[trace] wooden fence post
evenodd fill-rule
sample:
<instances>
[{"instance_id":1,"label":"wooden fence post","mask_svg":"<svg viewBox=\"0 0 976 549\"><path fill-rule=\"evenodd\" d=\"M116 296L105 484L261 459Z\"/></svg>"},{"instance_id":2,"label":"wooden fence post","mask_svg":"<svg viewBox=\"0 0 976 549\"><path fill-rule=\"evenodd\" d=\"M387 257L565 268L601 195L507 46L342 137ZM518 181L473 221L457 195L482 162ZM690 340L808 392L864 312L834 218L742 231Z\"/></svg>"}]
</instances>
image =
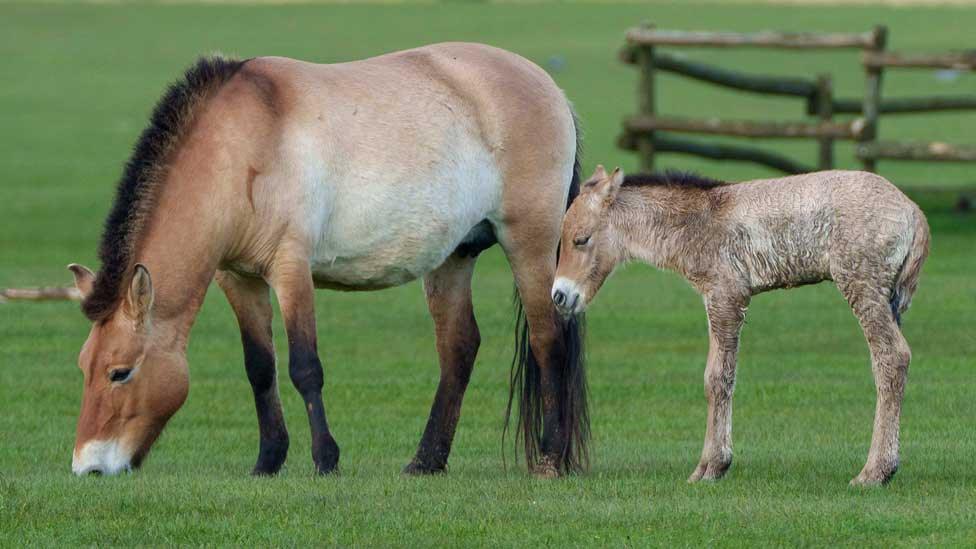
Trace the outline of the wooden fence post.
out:
<instances>
[{"instance_id":1,"label":"wooden fence post","mask_svg":"<svg viewBox=\"0 0 976 549\"><path fill-rule=\"evenodd\" d=\"M866 50L864 63L866 74L866 89L863 108L864 126L859 141L865 142L877 141L879 116L881 104L881 85L883 73L883 67L869 64L866 60L882 53L886 46L887 34L887 26L876 26L873 31L873 44ZM877 172L877 159L864 157L862 161L864 169L871 172Z\"/></svg>"},{"instance_id":2,"label":"wooden fence post","mask_svg":"<svg viewBox=\"0 0 976 549\"><path fill-rule=\"evenodd\" d=\"M636 60L639 71L638 93L638 113L643 116L653 117L656 111L655 106L655 75L654 48L650 46L642 46L637 48ZM645 172L651 172L654 168L654 132L648 132L638 136L636 140L640 171ZM654 29L653 25L645 22L640 28L647 29Z\"/></svg>"},{"instance_id":3,"label":"wooden fence post","mask_svg":"<svg viewBox=\"0 0 976 549\"><path fill-rule=\"evenodd\" d=\"M833 116L833 103L832 80L830 74L822 74L817 77L816 83L817 87L817 104L816 106L817 114L821 122L830 122ZM828 170L834 168L834 157L833 153L834 141L831 137L820 137L819 144L818 169L823 170Z\"/></svg>"}]
</instances>

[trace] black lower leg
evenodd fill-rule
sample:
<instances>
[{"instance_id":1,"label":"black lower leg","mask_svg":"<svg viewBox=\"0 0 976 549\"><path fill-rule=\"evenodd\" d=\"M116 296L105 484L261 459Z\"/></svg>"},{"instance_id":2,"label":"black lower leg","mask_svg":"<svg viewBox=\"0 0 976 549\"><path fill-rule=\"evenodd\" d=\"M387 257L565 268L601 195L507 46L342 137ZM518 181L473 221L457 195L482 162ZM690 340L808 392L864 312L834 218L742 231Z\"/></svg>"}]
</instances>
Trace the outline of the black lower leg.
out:
<instances>
[{"instance_id":1,"label":"black lower leg","mask_svg":"<svg viewBox=\"0 0 976 549\"><path fill-rule=\"evenodd\" d=\"M335 471L339 458L339 447L330 433L322 400L323 376L321 363L317 355L314 339L307 341L298 341L291 339L290 345L289 373L294 385L303 398L308 416L312 439L312 456L318 473L325 474Z\"/></svg>"},{"instance_id":2,"label":"black lower leg","mask_svg":"<svg viewBox=\"0 0 976 549\"><path fill-rule=\"evenodd\" d=\"M283 416L277 388L274 351L272 347L247 333L242 331L242 341L244 349L246 372L252 387L259 425L260 437L259 456L252 472L256 475L268 475L277 473L286 459L289 445L289 439Z\"/></svg>"},{"instance_id":3,"label":"black lower leg","mask_svg":"<svg viewBox=\"0 0 976 549\"><path fill-rule=\"evenodd\" d=\"M447 463L460 413L463 396L472 370L473 356L470 361L466 361L448 372L443 371L429 418L415 457L403 472L412 474L426 474L442 472L446 469Z\"/></svg>"}]
</instances>

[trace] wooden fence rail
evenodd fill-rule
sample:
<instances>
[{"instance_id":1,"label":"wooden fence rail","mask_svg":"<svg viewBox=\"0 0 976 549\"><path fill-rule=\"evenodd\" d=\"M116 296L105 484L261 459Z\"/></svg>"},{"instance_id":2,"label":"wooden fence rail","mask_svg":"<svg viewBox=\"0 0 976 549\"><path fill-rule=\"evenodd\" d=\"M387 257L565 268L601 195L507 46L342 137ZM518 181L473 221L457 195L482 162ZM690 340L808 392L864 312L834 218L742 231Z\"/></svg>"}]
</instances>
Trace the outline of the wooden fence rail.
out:
<instances>
[{"instance_id":1,"label":"wooden fence rail","mask_svg":"<svg viewBox=\"0 0 976 549\"><path fill-rule=\"evenodd\" d=\"M12 300L42 301L53 300L67 300L80 301L82 296L80 291L76 288L72 287L43 287L41 288L14 288L0 289L0 303Z\"/></svg>"},{"instance_id":2,"label":"wooden fence rail","mask_svg":"<svg viewBox=\"0 0 976 549\"><path fill-rule=\"evenodd\" d=\"M628 30L626 34L627 43L638 46L658 46L662 45L677 46L720 47L750 47L800 49L862 49L874 47L876 38L874 32L856 33L790 33L766 31L755 33L710 32L659 30L648 26Z\"/></svg>"},{"instance_id":3,"label":"wooden fence rail","mask_svg":"<svg viewBox=\"0 0 976 549\"><path fill-rule=\"evenodd\" d=\"M912 54L897 52L866 52L862 60L865 67L878 69L889 67L939 69L949 69L967 71L976 70L976 51L968 51L966 52L956 52L937 54Z\"/></svg>"},{"instance_id":4,"label":"wooden fence rail","mask_svg":"<svg viewBox=\"0 0 976 549\"><path fill-rule=\"evenodd\" d=\"M856 139L864 128L858 121L846 123L823 121L815 123L795 122L732 120L713 118L696 119L664 116L645 116L639 115L626 118L623 125L626 131L637 134L653 132L659 130L753 138L811 138Z\"/></svg>"},{"instance_id":5,"label":"wooden fence rail","mask_svg":"<svg viewBox=\"0 0 976 549\"><path fill-rule=\"evenodd\" d=\"M855 154L866 170L876 171L878 160L902 160L952 162L976 162L976 147L943 143L879 141L878 136L880 115L952 111L976 110L976 95L937 95L891 98L882 98L881 88L884 71L889 68L926 68L976 71L976 50L933 54L914 54L886 51L887 29L881 25L862 33L793 33L771 32L745 33L660 30L645 24L627 31L625 44L619 54L621 61L639 68L637 113L624 119L623 132L617 143L622 148L638 152L642 170L653 170L655 153L684 153L712 159L750 161L788 173L812 172L812 167L784 155L750 146L702 142L673 136L670 132L727 136L744 138L811 139L818 142L818 169L828 169L834 166L833 144L837 140L856 140ZM824 74L811 78L762 75L717 67L662 51L659 46L781 48L797 50L835 49L859 49L865 74L865 95L857 99L834 97L831 76ZM656 71L665 71L710 84L751 93L799 98L805 100L805 112L816 120L788 121L752 120L730 120L722 118L687 118L657 114L655 102ZM836 115L859 115L851 121L834 121Z\"/></svg>"}]
</instances>

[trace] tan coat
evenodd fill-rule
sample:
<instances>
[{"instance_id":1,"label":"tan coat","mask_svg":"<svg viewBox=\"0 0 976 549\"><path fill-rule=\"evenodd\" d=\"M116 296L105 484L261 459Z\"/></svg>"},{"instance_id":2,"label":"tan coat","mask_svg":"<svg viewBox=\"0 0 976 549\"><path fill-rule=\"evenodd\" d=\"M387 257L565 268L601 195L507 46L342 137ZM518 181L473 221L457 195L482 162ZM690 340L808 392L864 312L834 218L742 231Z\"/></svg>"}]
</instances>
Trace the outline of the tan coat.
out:
<instances>
[{"instance_id":1,"label":"tan coat","mask_svg":"<svg viewBox=\"0 0 976 549\"><path fill-rule=\"evenodd\" d=\"M567 315L583 311L616 266L635 259L681 274L703 295L709 322L710 349L704 381L710 409L702 458L689 480L714 479L724 474L731 462L731 407L739 334L751 296L761 292L832 280L846 297L861 324L870 347L878 394L877 414L869 459L854 484L887 483L898 466L898 424L910 352L899 328L900 316L908 308L928 251L929 231L922 211L886 179L866 172L832 171L730 184L679 174L625 177L619 169L608 175L601 167L587 183L564 219L560 262L553 290L554 303Z\"/></svg>"}]
</instances>

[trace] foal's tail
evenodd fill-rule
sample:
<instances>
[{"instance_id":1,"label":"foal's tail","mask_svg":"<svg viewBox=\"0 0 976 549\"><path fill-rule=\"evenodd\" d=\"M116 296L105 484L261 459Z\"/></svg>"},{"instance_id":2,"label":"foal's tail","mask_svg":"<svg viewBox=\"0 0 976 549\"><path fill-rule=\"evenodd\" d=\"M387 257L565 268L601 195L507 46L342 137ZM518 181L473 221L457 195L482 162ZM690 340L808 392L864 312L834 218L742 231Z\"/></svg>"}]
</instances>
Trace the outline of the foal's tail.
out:
<instances>
[{"instance_id":1,"label":"foal's tail","mask_svg":"<svg viewBox=\"0 0 976 549\"><path fill-rule=\"evenodd\" d=\"M930 233L926 218L920 209L916 205L914 219L914 233L912 242L903 264L896 279L891 298L891 308L896 322L901 323L901 315L909 308L913 295L917 289L921 270L929 251Z\"/></svg>"},{"instance_id":2,"label":"foal's tail","mask_svg":"<svg viewBox=\"0 0 976 549\"><path fill-rule=\"evenodd\" d=\"M507 432L514 401L518 398L516 447L522 438L527 462L530 468L537 463L543 452L558 452L559 463L551 464L561 473L581 472L589 466L589 453L588 446L590 434L584 354L585 322L583 315L560 321L559 334L560 338L554 351L555 367L559 369L553 373L557 393L558 435L562 448L543 448L542 434L544 409L540 366L532 352L529 342L529 328L522 304L516 287L513 298L516 315L516 350L510 373L510 391L503 434ZM579 193L581 165L580 131L577 117L573 111L573 120L576 131L577 147L572 176L566 203L567 209Z\"/></svg>"}]
</instances>

